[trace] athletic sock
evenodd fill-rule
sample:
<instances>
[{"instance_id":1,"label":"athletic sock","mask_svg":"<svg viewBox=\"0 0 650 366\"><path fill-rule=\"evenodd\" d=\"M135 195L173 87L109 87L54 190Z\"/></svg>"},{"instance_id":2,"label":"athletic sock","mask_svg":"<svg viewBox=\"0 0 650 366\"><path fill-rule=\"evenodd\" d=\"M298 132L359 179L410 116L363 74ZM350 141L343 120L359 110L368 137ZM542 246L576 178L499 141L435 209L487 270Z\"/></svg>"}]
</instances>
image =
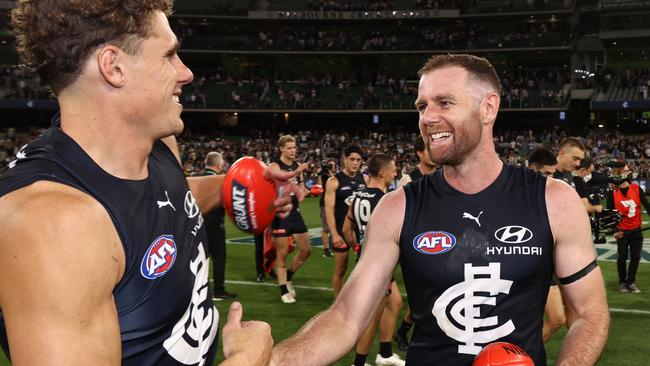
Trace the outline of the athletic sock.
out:
<instances>
[{"instance_id":1,"label":"athletic sock","mask_svg":"<svg viewBox=\"0 0 650 366\"><path fill-rule=\"evenodd\" d=\"M281 290L281 295L284 295L288 293L289 292L286 284L279 286Z\"/></svg>"},{"instance_id":2,"label":"athletic sock","mask_svg":"<svg viewBox=\"0 0 650 366\"><path fill-rule=\"evenodd\" d=\"M381 357L386 358L388 358L392 356L392 342L380 342L380 353Z\"/></svg>"},{"instance_id":3,"label":"athletic sock","mask_svg":"<svg viewBox=\"0 0 650 366\"><path fill-rule=\"evenodd\" d=\"M355 358L353 365L356 366L364 366L365 362L367 358L367 354L362 354L356 353Z\"/></svg>"},{"instance_id":4,"label":"athletic sock","mask_svg":"<svg viewBox=\"0 0 650 366\"><path fill-rule=\"evenodd\" d=\"M287 270L287 281L292 281L292 277L294 274L294 272L290 270Z\"/></svg>"}]
</instances>

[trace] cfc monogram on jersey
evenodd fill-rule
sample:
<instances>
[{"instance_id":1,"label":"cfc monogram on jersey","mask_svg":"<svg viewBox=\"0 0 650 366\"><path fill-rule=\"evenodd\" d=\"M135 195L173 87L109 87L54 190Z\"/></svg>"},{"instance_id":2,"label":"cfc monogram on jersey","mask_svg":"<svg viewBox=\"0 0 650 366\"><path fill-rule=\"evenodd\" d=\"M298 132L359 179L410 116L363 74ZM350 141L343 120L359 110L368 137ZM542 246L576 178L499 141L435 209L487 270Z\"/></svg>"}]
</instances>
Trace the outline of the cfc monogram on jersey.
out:
<instances>
[{"instance_id":1,"label":"cfc monogram on jersey","mask_svg":"<svg viewBox=\"0 0 650 366\"><path fill-rule=\"evenodd\" d=\"M525 169L505 165L494 182L480 193L468 195L456 190L445 181L442 170L404 187L406 201L405 216L400 237L400 262L415 325L413 337L406 359L408 366L440 364L455 366L468 366L486 344L499 340L517 344L527 351L538 365L546 365L546 359L542 339L543 312L552 273L553 241L546 211L545 194L546 178Z\"/></svg>"}]
</instances>

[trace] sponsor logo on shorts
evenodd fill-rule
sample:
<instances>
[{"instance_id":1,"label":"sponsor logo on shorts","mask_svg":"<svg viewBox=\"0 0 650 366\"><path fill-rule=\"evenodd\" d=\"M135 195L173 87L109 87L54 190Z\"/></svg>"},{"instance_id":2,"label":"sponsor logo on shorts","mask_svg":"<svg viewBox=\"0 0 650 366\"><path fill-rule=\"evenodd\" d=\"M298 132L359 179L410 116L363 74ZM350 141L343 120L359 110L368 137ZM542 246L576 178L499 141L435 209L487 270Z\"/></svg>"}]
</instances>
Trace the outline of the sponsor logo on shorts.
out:
<instances>
[{"instance_id":1,"label":"sponsor logo on shorts","mask_svg":"<svg viewBox=\"0 0 650 366\"><path fill-rule=\"evenodd\" d=\"M453 234L443 231L430 231L428 232L422 233L416 236L413 241L413 246L418 252L429 255L436 255L448 252L456 245L456 239Z\"/></svg>"},{"instance_id":2,"label":"sponsor logo on shorts","mask_svg":"<svg viewBox=\"0 0 650 366\"><path fill-rule=\"evenodd\" d=\"M153 241L143 258L141 265L141 274L148 279L156 279L166 274L172 267L175 261L177 254L177 248L172 235L161 235Z\"/></svg>"}]
</instances>

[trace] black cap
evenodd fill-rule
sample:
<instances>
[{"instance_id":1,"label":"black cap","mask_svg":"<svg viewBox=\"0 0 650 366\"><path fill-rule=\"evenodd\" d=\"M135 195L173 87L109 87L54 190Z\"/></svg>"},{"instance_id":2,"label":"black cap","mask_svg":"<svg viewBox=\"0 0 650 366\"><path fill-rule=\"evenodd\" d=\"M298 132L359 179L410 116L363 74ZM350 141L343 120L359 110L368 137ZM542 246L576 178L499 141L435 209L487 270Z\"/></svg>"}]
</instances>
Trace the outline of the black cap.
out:
<instances>
[{"instance_id":1,"label":"black cap","mask_svg":"<svg viewBox=\"0 0 650 366\"><path fill-rule=\"evenodd\" d=\"M611 160L606 163L606 165L607 167L612 168L623 168L627 165L626 164L624 160Z\"/></svg>"}]
</instances>

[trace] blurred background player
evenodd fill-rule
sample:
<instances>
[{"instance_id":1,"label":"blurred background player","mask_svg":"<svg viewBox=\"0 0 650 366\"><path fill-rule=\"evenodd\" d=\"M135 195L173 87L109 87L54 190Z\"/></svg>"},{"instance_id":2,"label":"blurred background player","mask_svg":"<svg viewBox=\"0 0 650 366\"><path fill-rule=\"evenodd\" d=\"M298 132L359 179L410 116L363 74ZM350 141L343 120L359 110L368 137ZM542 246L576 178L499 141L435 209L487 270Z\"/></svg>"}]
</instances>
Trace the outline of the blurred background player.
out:
<instances>
[{"instance_id":1,"label":"blurred background player","mask_svg":"<svg viewBox=\"0 0 650 366\"><path fill-rule=\"evenodd\" d=\"M320 175L319 173L317 183L323 187L323 192L319 200L320 215L322 227L321 234L323 249L323 257L332 257L330 234L330 230L327 221L324 202L328 179L336 175L337 171L337 164L335 159L329 158L321 168Z\"/></svg>"},{"instance_id":2,"label":"blurred background player","mask_svg":"<svg viewBox=\"0 0 650 366\"><path fill-rule=\"evenodd\" d=\"M367 171L369 176L369 181L366 188L355 193L347 214L347 218L343 225L343 232L346 242L354 246L360 243L362 248L364 234L372 212L389 187L393 182L397 173L394 160L389 155L378 153L369 158ZM373 342L378 322L380 326L380 349L375 361L376 365L384 365L401 366L405 365L405 361L392 352L392 337L395 326L396 316L386 315L388 313L398 314L402 304L402 300L394 277L388 285L387 296L383 299L375 316L362 337L357 344L354 366L363 366ZM388 307L394 307L398 311L391 311ZM362 252L358 255L357 260L360 256Z\"/></svg>"},{"instance_id":3,"label":"blurred background player","mask_svg":"<svg viewBox=\"0 0 650 366\"><path fill-rule=\"evenodd\" d=\"M646 213L650 213L650 207L643 189L636 183L632 183L628 165L624 162L619 162L612 165L612 182L616 187L614 191L610 193L607 202L608 209L615 209L624 217L618 226L619 231L614 234L618 248L617 253L618 257L617 264L619 283L619 292L625 292L640 293L641 291L636 284L636 276L640 260L641 251L643 244L641 205L645 208ZM626 270L628 252L630 256L629 266Z\"/></svg>"},{"instance_id":4,"label":"blurred background player","mask_svg":"<svg viewBox=\"0 0 650 366\"><path fill-rule=\"evenodd\" d=\"M401 188L402 187L410 182L415 181L429 174L433 173L436 169L436 165L431 160L429 155L426 151L424 143L421 137L419 135L414 142L414 149L418 158L418 163L415 169L409 173L402 176L402 177L398 183L397 188Z\"/></svg>"},{"instance_id":5,"label":"blurred background player","mask_svg":"<svg viewBox=\"0 0 650 366\"><path fill-rule=\"evenodd\" d=\"M203 214L208 241L208 245L213 266L213 286L214 292L213 297L218 300L231 299L238 296L225 290L226 241L226 236L224 224L225 210L223 207L218 207L210 211ZM207 154L205 160L205 167L204 176L223 174L224 159L221 153L212 151Z\"/></svg>"},{"instance_id":6,"label":"blurred background player","mask_svg":"<svg viewBox=\"0 0 650 366\"><path fill-rule=\"evenodd\" d=\"M546 342L566 323L565 311L559 286L554 276L552 277L550 286L544 310L546 316L543 325L543 341ZM552 177L556 172L557 164L557 160L555 156L552 152L546 149L539 149L530 154L528 161L528 166L531 170L536 171L547 177Z\"/></svg>"},{"instance_id":7,"label":"blurred background player","mask_svg":"<svg viewBox=\"0 0 650 366\"><path fill-rule=\"evenodd\" d=\"M583 158L585 158L585 147L577 138L569 137L560 142L557 158L557 167L556 172L553 177L564 181L574 188L575 188L575 182L574 184L572 173L578 169Z\"/></svg>"},{"instance_id":8,"label":"blurred background player","mask_svg":"<svg viewBox=\"0 0 650 366\"><path fill-rule=\"evenodd\" d=\"M292 199L293 208L289 216L283 219L276 217L271 225L271 233L276 249L277 256L275 262L275 270L281 292L281 300L285 303L295 303L296 292L292 285L292 279L294 274L304 263L311 254L311 246L308 231L300 211L298 198L294 195ZM270 169L278 168L282 170L296 173L293 183L297 185L306 193L302 172L309 164L299 164L295 161L297 148L295 138L290 135L282 135L278 141L280 156L276 161L270 164ZM293 258L291 265L287 267L287 259L289 247L288 237L292 237L298 248L298 252Z\"/></svg>"},{"instance_id":9,"label":"blurred background player","mask_svg":"<svg viewBox=\"0 0 650 366\"><path fill-rule=\"evenodd\" d=\"M528 167L532 170L536 171L543 175L547 177L553 177L557 170L557 159L553 153L546 149L539 149L530 154L528 161Z\"/></svg>"},{"instance_id":10,"label":"blurred background player","mask_svg":"<svg viewBox=\"0 0 650 366\"><path fill-rule=\"evenodd\" d=\"M409 173L402 176L397 186L398 189L411 182L416 181L429 174L435 172L437 166L431 160L421 136L418 136L414 143L414 149L418 158L418 164L414 170ZM410 307L407 306L403 319L399 327L395 333L394 338L398 345L398 348L402 351L406 351L409 342L408 337L408 333L413 324L411 317Z\"/></svg>"},{"instance_id":11,"label":"blurred background player","mask_svg":"<svg viewBox=\"0 0 650 366\"><path fill-rule=\"evenodd\" d=\"M363 151L357 144L350 144L343 150L343 170L337 173L332 177L327 180L325 194L325 210L327 221L330 231L332 246L334 252L335 262L335 266L332 279L335 298L341 290L343 283L343 278L347 270L348 256L351 247L344 241L342 228L354 193L366 187L367 179L360 171L363 161Z\"/></svg>"}]
</instances>

